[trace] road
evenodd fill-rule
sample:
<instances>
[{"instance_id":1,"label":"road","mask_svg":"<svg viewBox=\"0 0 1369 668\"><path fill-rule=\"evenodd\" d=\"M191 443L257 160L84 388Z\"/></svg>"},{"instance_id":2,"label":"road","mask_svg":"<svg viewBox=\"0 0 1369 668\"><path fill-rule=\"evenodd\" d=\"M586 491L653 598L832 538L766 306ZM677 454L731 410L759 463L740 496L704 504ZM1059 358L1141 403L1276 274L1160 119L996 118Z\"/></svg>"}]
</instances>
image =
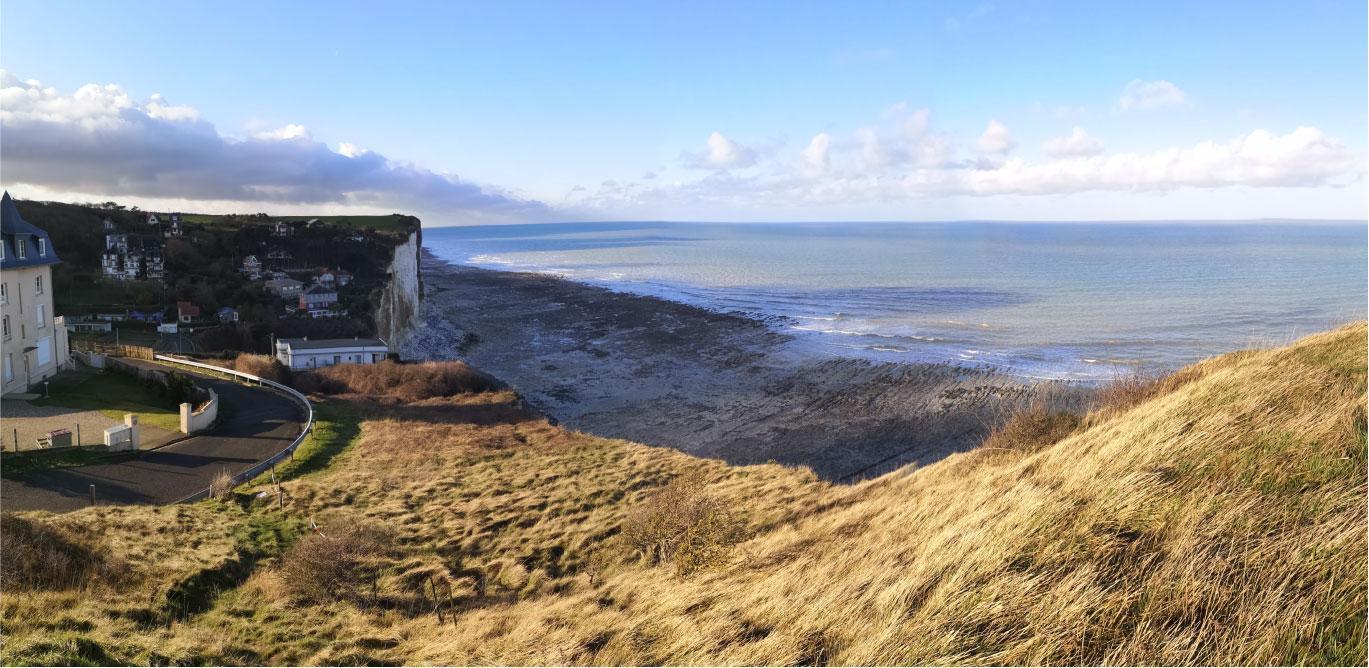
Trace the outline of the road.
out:
<instances>
[{"instance_id":1,"label":"road","mask_svg":"<svg viewBox=\"0 0 1369 668\"><path fill-rule=\"evenodd\" d=\"M193 373L200 384L212 388L221 399L219 422L211 431L125 461L33 472L0 480L0 509L7 511L33 510L68 511L89 505L89 486L95 485L98 504L168 504L207 487L222 469L234 475L286 448L300 432L304 423L303 410L296 402L279 393Z\"/></svg>"}]
</instances>

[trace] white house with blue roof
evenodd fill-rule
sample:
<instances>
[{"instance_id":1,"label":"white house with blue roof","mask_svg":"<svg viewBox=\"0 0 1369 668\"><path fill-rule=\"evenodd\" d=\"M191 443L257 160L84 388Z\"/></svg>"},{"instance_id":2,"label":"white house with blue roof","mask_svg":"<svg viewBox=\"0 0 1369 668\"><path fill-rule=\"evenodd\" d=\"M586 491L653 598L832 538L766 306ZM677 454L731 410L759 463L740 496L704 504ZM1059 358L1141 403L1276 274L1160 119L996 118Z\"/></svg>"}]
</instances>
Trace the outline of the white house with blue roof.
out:
<instances>
[{"instance_id":1,"label":"white house with blue roof","mask_svg":"<svg viewBox=\"0 0 1369 668\"><path fill-rule=\"evenodd\" d=\"M0 323L3 327L3 340L0 349L0 394L26 393L65 366L69 357L67 330L53 309L52 267L60 261L47 233L23 220L9 193L5 192L0 200L0 265Z\"/></svg>"}]
</instances>

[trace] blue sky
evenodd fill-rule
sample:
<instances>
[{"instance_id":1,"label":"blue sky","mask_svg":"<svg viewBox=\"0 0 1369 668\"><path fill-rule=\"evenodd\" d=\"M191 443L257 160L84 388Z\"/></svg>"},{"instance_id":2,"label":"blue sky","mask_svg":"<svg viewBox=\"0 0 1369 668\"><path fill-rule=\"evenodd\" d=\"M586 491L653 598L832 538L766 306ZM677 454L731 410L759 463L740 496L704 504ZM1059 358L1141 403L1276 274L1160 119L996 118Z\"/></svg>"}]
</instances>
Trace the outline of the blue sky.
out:
<instances>
[{"instance_id":1,"label":"blue sky","mask_svg":"<svg viewBox=\"0 0 1369 668\"><path fill-rule=\"evenodd\" d=\"M0 66L6 71L1 179L20 196L104 197L204 210L413 210L436 222L639 218L736 220L1365 217L1366 21L1364 2L1248 3L710 3L46 2L6 0L0 14ZM118 141L96 146L111 134L90 129L120 122ZM86 84L100 84L101 95L76 95ZM273 161L257 178L251 160ZM185 113L149 112L150 103Z\"/></svg>"}]
</instances>

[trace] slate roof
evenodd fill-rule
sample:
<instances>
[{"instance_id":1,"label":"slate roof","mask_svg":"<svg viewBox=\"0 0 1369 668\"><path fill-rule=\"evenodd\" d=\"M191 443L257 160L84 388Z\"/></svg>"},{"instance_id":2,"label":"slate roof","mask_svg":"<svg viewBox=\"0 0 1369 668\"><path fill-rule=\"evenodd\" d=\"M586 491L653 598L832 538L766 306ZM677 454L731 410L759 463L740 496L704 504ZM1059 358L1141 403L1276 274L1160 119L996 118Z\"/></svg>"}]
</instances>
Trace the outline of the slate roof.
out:
<instances>
[{"instance_id":1,"label":"slate roof","mask_svg":"<svg viewBox=\"0 0 1369 668\"><path fill-rule=\"evenodd\" d=\"M335 339L314 339L292 338L290 339L277 339L277 345L287 346L294 350L303 350L337 348L374 347L389 348L385 342L377 338Z\"/></svg>"},{"instance_id":2,"label":"slate roof","mask_svg":"<svg viewBox=\"0 0 1369 668\"><path fill-rule=\"evenodd\" d=\"M8 192L4 192L3 196L0 200L0 239L3 243L3 260L0 260L0 269L13 269L23 267L49 265L56 264L60 262L50 238L45 231L30 224L23 219ZM39 255L38 240L45 239L46 251L44 255ZM22 244L25 257L21 259L17 251Z\"/></svg>"}]
</instances>

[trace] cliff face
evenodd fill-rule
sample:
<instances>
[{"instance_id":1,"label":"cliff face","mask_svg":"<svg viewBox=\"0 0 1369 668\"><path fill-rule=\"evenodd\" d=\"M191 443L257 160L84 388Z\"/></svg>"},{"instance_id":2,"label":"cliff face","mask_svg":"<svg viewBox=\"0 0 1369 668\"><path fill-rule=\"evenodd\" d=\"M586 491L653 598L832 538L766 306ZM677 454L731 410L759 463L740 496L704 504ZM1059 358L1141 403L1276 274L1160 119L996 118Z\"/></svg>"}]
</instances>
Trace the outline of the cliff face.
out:
<instances>
[{"instance_id":1,"label":"cliff face","mask_svg":"<svg viewBox=\"0 0 1369 668\"><path fill-rule=\"evenodd\" d=\"M395 247L392 261L389 268L390 281L382 293L375 319L378 335L390 345L391 350L401 350L414 331L423 322L422 281L420 269L421 229L410 234L406 242Z\"/></svg>"}]
</instances>

